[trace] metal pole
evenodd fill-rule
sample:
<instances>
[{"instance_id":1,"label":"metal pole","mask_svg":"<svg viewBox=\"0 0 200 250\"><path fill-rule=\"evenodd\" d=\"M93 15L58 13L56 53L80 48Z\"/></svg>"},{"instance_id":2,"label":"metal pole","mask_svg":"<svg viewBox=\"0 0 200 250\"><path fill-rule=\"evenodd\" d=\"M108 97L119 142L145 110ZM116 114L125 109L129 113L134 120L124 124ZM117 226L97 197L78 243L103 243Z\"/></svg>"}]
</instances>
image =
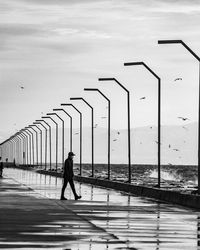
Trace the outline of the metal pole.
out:
<instances>
[{"instance_id":1,"label":"metal pole","mask_svg":"<svg viewBox=\"0 0 200 250\"><path fill-rule=\"evenodd\" d=\"M21 134L25 139L26 155L26 164L28 168L28 138L26 134L24 133L24 129L23 131L22 129Z\"/></svg>"},{"instance_id":2,"label":"metal pole","mask_svg":"<svg viewBox=\"0 0 200 250\"><path fill-rule=\"evenodd\" d=\"M80 97L72 97L74 98L70 98L70 100L82 100L91 110L91 136L92 134L91 139L91 154L92 158L91 156L92 160L92 173L91 177L94 177L94 121L93 108L84 98Z\"/></svg>"},{"instance_id":3,"label":"metal pole","mask_svg":"<svg viewBox=\"0 0 200 250\"><path fill-rule=\"evenodd\" d=\"M31 166L31 135L25 130L24 129L24 134L25 132L27 136L28 134L29 146L29 158L30 168Z\"/></svg>"},{"instance_id":4,"label":"metal pole","mask_svg":"<svg viewBox=\"0 0 200 250\"><path fill-rule=\"evenodd\" d=\"M110 112L111 114L110 109L110 99L107 99L109 98L105 96L99 89L93 88L84 88L85 91L96 91L98 92L107 100L108 104L108 180L110 180L110 177L111 173L110 175L111 170L110 163Z\"/></svg>"},{"instance_id":5,"label":"metal pole","mask_svg":"<svg viewBox=\"0 0 200 250\"><path fill-rule=\"evenodd\" d=\"M82 176L82 113L72 104L61 104L63 107L64 105L73 107L79 114L80 116L80 176Z\"/></svg>"},{"instance_id":6,"label":"metal pole","mask_svg":"<svg viewBox=\"0 0 200 250\"><path fill-rule=\"evenodd\" d=\"M41 164L41 168L42 166L42 130L36 125L40 123L35 123L37 124L33 123L33 124L35 124L30 126L35 126L40 132L40 152Z\"/></svg>"},{"instance_id":7,"label":"metal pole","mask_svg":"<svg viewBox=\"0 0 200 250\"><path fill-rule=\"evenodd\" d=\"M29 128L33 130L36 134L36 156L37 166L38 164L38 134L36 130L30 125Z\"/></svg>"},{"instance_id":8,"label":"metal pole","mask_svg":"<svg viewBox=\"0 0 200 250\"><path fill-rule=\"evenodd\" d=\"M32 154L33 164L33 168L34 166L34 137L33 133L29 130L29 127L25 127L30 134L31 134L32 138Z\"/></svg>"},{"instance_id":9,"label":"metal pole","mask_svg":"<svg viewBox=\"0 0 200 250\"><path fill-rule=\"evenodd\" d=\"M63 111L70 119L70 151L73 151L72 146L72 116L71 116L63 109L54 109L54 111Z\"/></svg>"},{"instance_id":10,"label":"metal pole","mask_svg":"<svg viewBox=\"0 0 200 250\"><path fill-rule=\"evenodd\" d=\"M50 167L50 172L51 170L52 162L51 158L52 160L51 153L51 127L45 120L41 120L49 127L49 155Z\"/></svg>"},{"instance_id":11,"label":"metal pole","mask_svg":"<svg viewBox=\"0 0 200 250\"><path fill-rule=\"evenodd\" d=\"M160 109L161 101L161 80L159 76L148 66L147 65L146 63L142 62L127 62L129 63L124 63L124 66L128 66L141 65L145 67L158 81L158 129L157 127L158 131L158 157L157 155L158 163L158 182L157 187L161 188L160 187L161 175L161 167L160 169L161 161L161 140L160 136L161 124L161 107Z\"/></svg>"},{"instance_id":12,"label":"metal pole","mask_svg":"<svg viewBox=\"0 0 200 250\"><path fill-rule=\"evenodd\" d=\"M62 124L62 165L64 168L64 120L56 113L47 113L47 115L52 116L50 115L55 115L56 116L61 120Z\"/></svg>"},{"instance_id":13,"label":"metal pole","mask_svg":"<svg viewBox=\"0 0 200 250\"><path fill-rule=\"evenodd\" d=\"M41 117L45 119L46 118L53 120L52 121L56 126L56 172L57 172L58 158L58 125L54 120L52 117L48 116L45 116Z\"/></svg>"},{"instance_id":14,"label":"metal pole","mask_svg":"<svg viewBox=\"0 0 200 250\"><path fill-rule=\"evenodd\" d=\"M47 129L41 122L44 120L36 120L36 122L42 126L45 130L45 172L47 169Z\"/></svg>"},{"instance_id":15,"label":"metal pole","mask_svg":"<svg viewBox=\"0 0 200 250\"><path fill-rule=\"evenodd\" d=\"M160 40L159 39L158 44L181 44L184 48L190 52L194 58L198 60L199 64L199 86L198 101L199 105L198 106L198 192L200 195L200 57L188 46L181 40Z\"/></svg>"}]
</instances>

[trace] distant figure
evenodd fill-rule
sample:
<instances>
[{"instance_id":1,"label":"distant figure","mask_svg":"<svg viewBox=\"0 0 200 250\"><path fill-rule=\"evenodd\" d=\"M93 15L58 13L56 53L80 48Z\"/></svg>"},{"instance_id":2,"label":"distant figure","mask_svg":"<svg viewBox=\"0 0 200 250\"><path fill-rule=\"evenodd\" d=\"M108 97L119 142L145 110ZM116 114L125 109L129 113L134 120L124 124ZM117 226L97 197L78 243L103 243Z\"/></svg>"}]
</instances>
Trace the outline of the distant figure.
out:
<instances>
[{"instance_id":1,"label":"distant figure","mask_svg":"<svg viewBox=\"0 0 200 250\"><path fill-rule=\"evenodd\" d=\"M65 198L64 193L67 186L68 181L70 185L74 195L75 200L77 200L81 198L76 192L73 179L74 174L73 171L73 157L76 155L72 152L70 152L68 153L68 157L65 161L64 167L63 180L63 185L61 193L61 200L67 200L67 198Z\"/></svg>"},{"instance_id":2,"label":"distant figure","mask_svg":"<svg viewBox=\"0 0 200 250\"><path fill-rule=\"evenodd\" d=\"M0 177L3 177L3 166L2 157L0 157Z\"/></svg>"}]
</instances>

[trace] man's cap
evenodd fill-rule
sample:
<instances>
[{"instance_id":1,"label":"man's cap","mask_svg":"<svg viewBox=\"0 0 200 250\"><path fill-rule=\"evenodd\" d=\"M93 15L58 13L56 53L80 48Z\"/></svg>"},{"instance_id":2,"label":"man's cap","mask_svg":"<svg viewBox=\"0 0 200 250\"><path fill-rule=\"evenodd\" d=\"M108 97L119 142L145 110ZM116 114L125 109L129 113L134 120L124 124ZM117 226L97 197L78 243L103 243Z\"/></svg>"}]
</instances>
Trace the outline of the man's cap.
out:
<instances>
[{"instance_id":1,"label":"man's cap","mask_svg":"<svg viewBox=\"0 0 200 250\"><path fill-rule=\"evenodd\" d=\"M70 152L69 151L68 156L74 156L76 155L72 152Z\"/></svg>"}]
</instances>

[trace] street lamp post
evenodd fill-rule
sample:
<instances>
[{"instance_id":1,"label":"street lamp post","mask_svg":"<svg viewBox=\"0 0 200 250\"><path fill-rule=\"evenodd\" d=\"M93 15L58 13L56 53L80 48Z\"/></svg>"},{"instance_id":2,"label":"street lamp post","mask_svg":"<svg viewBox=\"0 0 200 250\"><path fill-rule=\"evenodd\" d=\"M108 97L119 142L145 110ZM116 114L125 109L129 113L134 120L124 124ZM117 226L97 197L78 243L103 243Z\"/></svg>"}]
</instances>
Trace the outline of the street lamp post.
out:
<instances>
[{"instance_id":1,"label":"street lamp post","mask_svg":"<svg viewBox=\"0 0 200 250\"><path fill-rule=\"evenodd\" d=\"M113 81L117 83L120 87L126 91L127 95L127 111L128 119L127 117L128 125L128 165L129 173L128 180L130 184L131 182L131 141L130 120L130 94L129 90L122 85L117 79L113 78L100 78L97 80L102 81Z\"/></svg>"},{"instance_id":2,"label":"street lamp post","mask_svg":"<svg viewBox=\"0 0 200 250\"><path fill-rule=\"evenodd\" d=\"M41 120L49 127L49 166L51 171L52 161L51 158L52 160L51 151L51 127L45 120Z\"/></svg>"},{"instance_id":3,"label":"street lamp post","mask_svg":"<svg viewBox=\"0 0 200 250\"><path fill-rule=\"evenodd\" d=\"M70 100L82 100L91 110L91 136L92 134L91 139L91 145L92 153L91 151L92 155L92 173L91 177L94 177L94 115L93 108L84 98L80 97L72 97L74 98L70 98Z\"/></svg>"},{"instance_id":4,"label":"street lamp post","mask_svg":"<svg viewBox=\"0 0 200 250\"><path fill-rule=\"evenodd\" d=\"M33 133L29 130L29 127L25 127L30 134L31 134L32 140L32 153L33 165L34 167L34 137Z\"/></svg>"},{"instance_id":5,"label":"street lamp post","mask_svg":"<svg viewBox=\"0 0 200 250\"><path fill-rule=\"evenodd\" d=\"M46 127L42 124L43 120L39 119L40 120L36 120L37 124L40 124L45 130L45 172L47 169L47 131L48 131Z\"/></svg>"},{"instance_id":6,"label":"street lamp post","mask_svg":"<svg viewBox=\"0 0 200 250\"><path fill-rule=\"evenodd\" d=\"M29 139L28 138L29 142L29 157L30 167L31 165L32 160L31 153L31 136L27 131L25 128L24 130L23 130L26 135L27 135Z\"/></svg>"},{"instance_id":7,"label":"street lamp post","mask_svg":"<svg viewBox=\"0 0 200 250\"><path fill-rule=\"evenodd\" d=\"M20 130L17 136L22 140L22 151L21 149L22 157L22 164L25 165L24 162L24 147L25 149L24 139L20 132Z\"/></svg>"},{"instance_id":8,"label":"street lamp post","mask_svg":"<svg viewBox=\"0 0 200 250\"><path fill-rule=\"evenodd\" d=\"M70 106L72 107L79 113L80 117L80 177L82 174L82 113L72 104L66 104L62 103L61 106Z\"/></svg>"},{"instance_id":9,"label":"street lamp post","mask_svg":"<svg viewBox=\"0 0 200 250\"><path fill-rule=\"evenodd\" d=\"M190 48L181 40L160 40L159 39L158 44L181 44L186 50L190 52L195 59L197 59L197 60L199 64L199 85L198 102L198 192L200 195L200 57Z\"/></svg>"},{"instance_id":10,"label":"street lamp post","mask_svg":"<svg viewBox=\"0 0 200 250\"><path fill-rule=\"evenodd\" d=\"M57 171L58 157L58 123L56 122L55 121L52 117L48 116L44 116L41 118L46 119L51 119L51 120L56 126L56 173Z\"/></svg>"},{"instance_id":11,"label":"street lamp post","mask_svg":"<svg viewBox=\"0 0 200 250\"><path fill-rule=\"evenodd\" d=\"M18 136L22 138L23 142L23 165L26 165L26 141L22 133L21 134L21 130L20 129L19 134Z\"/></svg>"},{"instance_id":12,"label":"street lamp post","mask_svg":"<svg viewBox=\"0 0 200 250\"><path fill-rule=\"evenodd\" d=\"M99 89L95 88L84 88L84 91L95 91L97 92L107 100L108 104L108 180L110 180L110 99L103 94Z\"/></svg>"},{"instance_id":13,"label":"street lamp post","mask_svg":"<svg viewBox=\"0 0 200 250\"><path fill-rule=\"evenodd\" d=\"M42 166L42 131L39 127L39 126L36 125L40 123L35 122L37 123L32 123L34 124L29 126L34 127L36 127L40 132L40 155L41 161L40 159L41 163L41 168Z\"/></svg>"},{"instance_id":14,"label":"street lamp post","mask_svg":"<svg viewBox=\"0 0 200 250\"><path fill-rule=\"evenodd\" d=\"M72 149L72 116L67 113L69 112L67 112L63 109L52 109L55 111L63 111L70 119L70 151L74 151Z\"/></svg>"},{"instance_id":15,"label":"street lamp post","mask_svg":"<svg viewBox=\"0 0 200 250\"><path fill-rule=\"evenodd\" d=\"M157 155L158 161L158 182L157 186L160 187L161 175L160 164L161 160L161 138L160 134L161 128L161 80L159 76L148 66L147 65L146 63L142 62L127 62L129 63L124 63L124 66L134 66L141 65L143 66L157 79L158 83L158 122L157 126L158 132L158 157Z\"/></svg>"},{"instance_id":16,"label":"street lamp post","mask_svg":"<svg viewBox=\"0 0 200 250\"><path fill-rule=\"evenodd\" d=\"M61 120L62 124L62 164L64 168L64 120L56 113L47 113L47 115L52 116L50 115L55 115L56 116ZM52 110L55 111L55 109Z\"/></svg>"},{"instance_id":17,"label":"street lamp post","mask_svg":"<svg viewBox=\"0 0 200 250\"><path fill-rule=\"evenodd\" d=\"M25 143L26 147L25 145L26 151L26 164L28 168L28 140L27 136L24 132L22 128L21 132L22 137L23 136L25 140Z\"/></svg>"},{"instance_id":18,"label":"street lamp post","mask_svg":"<svg viewBox=\"0 0 200 250\"><path fill-rule=\"evenodd\" d=\"M38 133L31 125L27 126L34 131L36 135L36 156L37 166L38 164Z\"/></svg>"}]
</instances>

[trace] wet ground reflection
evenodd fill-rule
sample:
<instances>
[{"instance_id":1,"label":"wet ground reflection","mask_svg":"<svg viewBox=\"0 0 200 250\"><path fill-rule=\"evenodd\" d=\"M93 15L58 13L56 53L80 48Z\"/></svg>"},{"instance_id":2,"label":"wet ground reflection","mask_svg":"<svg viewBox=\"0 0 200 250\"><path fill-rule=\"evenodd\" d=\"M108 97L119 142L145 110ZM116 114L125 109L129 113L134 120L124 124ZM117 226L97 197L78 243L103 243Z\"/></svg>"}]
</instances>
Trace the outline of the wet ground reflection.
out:
<instances>
[{"instance_id":1,"label":"wet ground reflection","mask_svg":"<svg viewBox=\"0 0 200 250\"><path fill-rule=\"evenodd\" d=\"M76 183L77 192L82 195L83 199L78 201L73 201L73 196L68 186L66 193L66 197L71 200L65 201L59 201L62 179L54 177L39 174L34 172L14 169L5 169L6 177L13 178L18 182L23 184L28 191L26 195L40 199L44 202L40 209L45 213L45 204L46 200L50 201L49 206L51 206L53 200L55 208L48 211L48 219L41 224L35 223L33 231L23 233L24 236L30 235L30 244L29 249L34 249L42 246L35 246L45 239L47 249L132 249L163 250L172 249L176 250L181 249L200 249L198 246L198 236L200 212L174 205L157 202L152 199L142 198L115 191L84 184ZM59 240L52 244L52 240L49 239L56 235ZM56 205L66 210L56 210ZM36 237L38 241L31 242L32 237ZM12 190L7 191L13 195ZM26 194L21 192L22 196Z\"/></svg>"}]
</instances>

